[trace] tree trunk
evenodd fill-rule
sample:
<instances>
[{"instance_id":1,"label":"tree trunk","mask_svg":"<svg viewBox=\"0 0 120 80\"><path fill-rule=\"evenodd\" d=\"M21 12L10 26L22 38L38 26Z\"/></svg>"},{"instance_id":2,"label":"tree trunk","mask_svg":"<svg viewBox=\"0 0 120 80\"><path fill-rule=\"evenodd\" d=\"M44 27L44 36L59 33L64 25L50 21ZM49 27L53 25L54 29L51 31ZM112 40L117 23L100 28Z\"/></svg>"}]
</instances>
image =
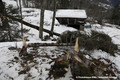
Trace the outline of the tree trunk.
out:
<instances>
[{"instance_id":1,"label":"tree trunk","mask_svg":"<svg viewBox=\"0 0 120 80\"><path fill-rule=\"evenodd\" d=\"M23 26L22 15L22 11L21 0L19 0L20 11L21 19L21 34L23 37Z\"/></svg>"},{"instance_id":2,"label":"tree trunk","mask_svg":"<svg viewBox=\"0 0 120 80\"><path fill-rule=\"evenodd\" d=\"M68 47L72 46L71 47L75 45L74 43L66 43L68 44L64 43L30 43L26 46L29 47L39 47L43 46L41 47L46 46L70 46Z\"/></svg>"},{"instance_id":3,"label":"tree trunk","mask_svg":"<svg viewBox=\"0 0 120 80\"><path fill-rule=\"evenodd\" d=\"M52 23L51 29L52 35L50 36L53 36L53 33L55 21L56 11L56 0L54 0L54 10L53 14Z\"/></svg>"},{"instance_id":4,"label":"tree trunk","mask_svg":"<svg viewBox=\"0 0 120 80\"><path fill-rule=\"evenodd\" d=\"M40 37L42 41L43 39L43 31L44 19L44 10L45 2L46 1L42 0L41 8L40 17L40 21L39 34L39 39Z\"/></svg>"}]
</instances>

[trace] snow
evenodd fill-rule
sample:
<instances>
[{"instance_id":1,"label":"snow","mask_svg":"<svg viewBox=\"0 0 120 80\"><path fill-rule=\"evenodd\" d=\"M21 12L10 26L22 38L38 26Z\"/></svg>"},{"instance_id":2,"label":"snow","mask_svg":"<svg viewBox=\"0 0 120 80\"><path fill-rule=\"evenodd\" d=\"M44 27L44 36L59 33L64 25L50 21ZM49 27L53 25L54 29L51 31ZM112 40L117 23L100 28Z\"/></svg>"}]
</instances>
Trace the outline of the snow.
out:
<instances>
[{"instance_id":1,"label":"snow","mask_svg":"<svg viewBox=\"0 0 120 80\"><path fill-rule=\"evenodd\" d=\"M111 5L105 4L100 2L98 5L99 6L101 6L106 9L111 9L113 7Z\"/></svg>"},{"instance_id":2,"label":"snow","mask_svg":"<svg viewBox=\"0 0 120 80\"><path fill-rule=\"evenodd\" d=\"M19 57L19 52L15 50L10 50L7 48L12 47L16 47L16 44L18 48L21 48L23 44L22 41L18 41L20 42L1 42L0 45L0 80L10 80L10 78L13 78L15 80L24 80L27 75L27 74L18 75L18 72L23 69L19 62L14 62L14 57ZM50 67L55 63L49 64L47 63L52 60L45 58L35 58L36 61L39 62L38 64L31 68L32 69L28 72L32 75L32 79L30 76L30 80L38 80L40 79L45 80L48 76L49 71L45 70L48 69L52 68ZM96 30L94 31L102 32L109 35L112 39L113 43L118 44L120 44L120 29L118 29L114 26L116 25L107 24L104 26L99 25L101 24L93 24L92 27L92 29L85 29L85 32L88 34L90 34L91 30ZM40 22L40 9L30 8L23 8L23 14L24 20L32 24L39 26ZM120 55L116 53L115 56L112 56L107 53L100 50L96 50L92 52L91 56L97 59L100 58L104 58L108 59L112 62L115 63L117 69L120 71ZM87 16L85 10L71 10L73 9L63 10L62 9L57 11L56 17L63 17L80 18L87 18ZM28 33L23 35L26 36L24 37L28 36L29 41L27 41L27 45L29 43L55 43L55 41L50 41L52 40L46 41L41 41L41 39L39 37L39 31L35 29L29 27L25 25L23 25L23 28L30 29ZM45 55L46 54L40 51L43 50L50 56L54 55L53 59L54 58L56 58L60 55L62 55L62 52L58 52L59 49L55 47L40 47L38 50L39 54ZM44 28L50 30L51 30L51 28L53 12L48 10L45 10ZM56 32L60 34L63 34L61 33L68 30L71 31L76 31L76 29L68 27L64 25L60 25L58 21L55 18L55 25L54 32ZM17 6L16 2L13 0L3 0L6 4L6 6L13 5L13 6ZM66 74L67 79L70 75L71 74L69 70ZM44 32L43 35L47 35L49 34ZM90 58L88 55L85 57ZM20 27L20 22L19 24L19 29ZM30 51L30 48L27 50ZM55 53L59 53L60 54L55 54ZM45 61L42 60L44 59ZM55 35L54 37L56 37ZM36 68L37 66L37 70Z\"/></svg>"},{"instance_id":3,"label":"snow","mask_svg":"<svg viewBox=\"0 0 120 80\"><path fill-rule=\"evenodd\" d=\"M13 78L17 80L18 74L17 75L18 71L16 71L20 69L20 64L15 62L12 62L12 58L13 60L14 56L18 56L18 52L14 51L10 51L9 52L8 47L4 47L0 48L0 64L3 64L1 65L0 66L0 71L1 75L0 76L0 80L9 80L9 77L15 77Z\"/></svg>"},{"instance_id":4,"label":"snow","mask_svg":"<svg viewBox=\"0 0 120 80\"><path fill-rule=\"evenodd\" d=\"M95 25L91 25L93 26L92 30L96 30L96 31L104 33L108 35L112 38L113 43L118 44L120 44L120 29L118 29L115 27L113 26L115 25L110 25L114 27L102 26L98 24L93 24ZM101 28L100 29L100 27L101 27Z\"/></svg>"},{"instance_id":5,"label":"snow","mask_svg":"<svg viewBox=\"0 0 120 80\"><path fill-rule=\"evenodd\" d=\"M28 22L33 23L35 23L33 24L39 26L40 24L39 25L40 19L40 9L30 8L25 8L21 9L23 10L23 15L25 22L27 19ZM45 14L44 20L44 24L49 25L52 23L52 16L53 12L48 10L45 10L44 16ZM55 20L55 24L59 24L57 20Z\"/></svg>"},{"instance_id":6,"label":"snow","mask_svg":"<svg viewBox=\"0 0 120 80\"><path fill-rule=\"evenodd\" d=\"M24 21L26 21L34 25L39 26L40 24L40 9L30 8L24 8L22 9L23 11ZM48 30L52 30L51 29L52 20L53 12L48 10L45 10L44 16L45 14L44 21L44 27L43 28ZM62 33L65 31L69 30L70 31L76 31L77 29L70 27L68 27L64 25L60 25L58 21L57 20L56 18L55 21L54 32L61 34ZM32 42L34 40L39 40L39 31L34 29L32 29L24 25L22 26L25 28L30 29L30 32L29 33L36 35L34 37L36 38L31 38ZM44 32L43 36L44 34L44 36L49 34Z\"/></svg>"},{"instance_id":7,"label":"snow","mask_svg":"<svg viewBox=\"0 0 120 80\"><path fill-rule=\"evenodd\" d=\"M17 5L17 3L13 0L3 0L1 1L5 2L6 7L10 6L10 5L14 7L15 8L19 7Z\"/></svg>"},{"instance_id":8,"label":"snow","mask_svg":"<svg viewBox=\"0 0 120 80\"><path fill-rule=\"evenodd\" d=\"M120 54L115 54L115 56L111 56L111 55L103 51L99 50L96 50L92 52L91 55L93 57L97 59L102 58L104 58L109 60L114 63L115 63L115 67L119 70L117 71L120 71ZM116 76L119 77L119 75Z\"/></svg>"},{"instance_id":9,"label":"snow","mask_svg":"<svg viewBox=\"0 0 120 80\"><path fill-rule=\"evenodd\" d=\"M57 9L56 16L56 17L60 17L63 18L61 17L68 18L87 18L86 11L85 10L73 9L59 9L58 11Z\"/></svg>"},{"instance_id":10,"label":"snow","mask_svg":"<svg viewBox=\"0 0 120 80\"><path fill-rule=\"evenodd\" d=\"M0 17L0 26L2 26L2 22Z\"/></svg>"},{"instance_id":11,"label":"snow","mask_svg":"<svg viewBox=\"0 0 120 80\"><path fill-rule=\"evenodd\" d=\"M41 57L37 57L33 59L37 61L37 64L34 63L29 64L29 65L33 65L35 64L35 66L31 67L30 71L28 73L24 74L19 75L18 73L22 70L24 69L21 65L21 60L20 58L17 62L15 59L15 57L18 57L19 59L19 52L15 50L9 50L8 48L12 46L13 47L15 47L14 43L11 43L7 46L6 47L7 43L1 43L0 46L4 46L0 48L0 64L3 64L1 65L0 66L0 80L9 80L13 78L15 80L25 80L26 77L27 79L27 77L31 80L40 80L38 79L46 80L46 78L48 78L49 71L51 67L54 63L49 64L49 62L52 60L47 58ZM46 55L46 54L50 56L50 57L54 55L53 59L54 58L57 58L58 56L64 54L61 52L59 52L59 48L55 47L39 47L38 51L38 55ZM32 51L31 50L31 48L28 48L28 52ZM29 77L28 76L28 75L29 74L33 75ZM21 44L20 42L19 44Z\"/></svg>"}]
</instances>

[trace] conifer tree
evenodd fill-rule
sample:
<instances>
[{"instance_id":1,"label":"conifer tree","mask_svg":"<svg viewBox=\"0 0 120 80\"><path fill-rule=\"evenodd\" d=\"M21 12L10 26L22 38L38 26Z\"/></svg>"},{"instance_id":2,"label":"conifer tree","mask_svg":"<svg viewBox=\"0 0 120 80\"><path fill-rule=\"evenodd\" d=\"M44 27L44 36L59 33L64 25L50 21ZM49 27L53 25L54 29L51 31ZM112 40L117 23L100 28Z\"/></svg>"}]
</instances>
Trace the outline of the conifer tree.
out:
<instances>
[{"instance_id":1,"label":"conifer tree","mask_svg":"<svg viewBox=\"0 0 120 80\"><path fill-rule=\"evenodd\" d=\"M113 23L118 24L120 25L120 3L119 3L117 4L116 4L113 10L113 12L111 20Z\"/></svg>"}]
</instances>

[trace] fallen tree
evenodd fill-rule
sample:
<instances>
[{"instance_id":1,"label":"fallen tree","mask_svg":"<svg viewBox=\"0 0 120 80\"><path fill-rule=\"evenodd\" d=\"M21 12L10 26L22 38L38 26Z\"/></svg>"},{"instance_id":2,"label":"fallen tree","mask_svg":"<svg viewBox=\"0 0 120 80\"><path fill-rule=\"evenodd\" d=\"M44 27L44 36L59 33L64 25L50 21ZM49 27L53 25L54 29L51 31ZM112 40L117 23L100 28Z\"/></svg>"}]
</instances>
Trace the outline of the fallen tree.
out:
<instances>
[{"instance_id":1,"label":"fallen tree","mask_svg":"<svg viewBox=\"0 0 120 80\"><path fill-rule=\"evenodd\" d=\"M32 28L39 30L39 26L34 25L29 23L25 21L22 21L23 24ZM55 32L52 33L51 31L43 28L43 31L50 34L51 35L52 34L58 36L60 36L60 34ZM6 16L15 21L17 21L21 23L21 19L18 19L13 16L8 15Z\"/></svg>"},{"instance_id":2,"label":"fallen tree","mask_svg":"<svg viewBox=\"0 0 120 80\"><path fill-rule=\"evenodd\" d=\"M26 46L30 47L34 47L47 46L74 46L74 43L30 43Z\"/></svg>"},{"instance_id":3,"label":"fallen tree","mask_svg":"<svg viewBox=\"0 0 120 80\"><path fill-rule=\"evenodd\" d=\"M113 80L115 79L113 78L109 78L109 77L109 76L113 76L113 77L117 78L115 74L117 70L115 67L112 67L116 65L109 60L104 58L100 59L96 59L90 56L91 59L87 59L81 51L79 51L78 41L78 37L76 40L75 47L75 49L73 50L68 51L64 56L57 59L56 59L55 63L52 67L52 70L51 68L49 76L50 78L52 74L54 78L57 79L61 77L64 77L65 76L65 72L66 73L71 69L72 77L73 79L78 80L93 80L92 78L87 78L89 79L84 78L80 79L80 77L85 77L83 76L88 77L95 76L96 78L95 80L103 80L103 79L99 77L101 76L106 76L108 77L108 79ZM105 60L107 62L108 60L108 64L106 64L103 62L99 60ZM70 69L69 68L70 66Z\"/></svg>"},{"instance_id":4,"label":"fallen tree","mask_svg":"<svg viewBox=\"0 0 120 80\"><path fill-rule=\"evenodd\" d=\"M72 75L71 77L76 80L82 80L78 78L80 77L78 76L82 77L84 76L88 77L95 76L96 78L95 80L104 80L99 76L104 76L109 78L110 77L112 76L113 77L116 79L117 77L116 73L119 73L117 69L115 68L115 64L110 61L110 60L103 58L96 59L92 57L89 54L89 56L91 59L86 58L84 55L84 53L79 50L79 48L78 41L79 41L77 37L75 44L75 48L73 49L62 51L64 54L55 58L49 55L45 52L45 56L41 54L42 53L45 51L43 50L43 52L40 52L38 51L40 47L41 46L43 45L44 47L43 43L42 45L37 45L39 46L36 45L37 43L26 44L26 42L24 38L23 39L23 46L20 52L19 51L19 55L21 59L21 65L23 66L23 70L19 72L19 76L21 74L25 74L29 73L30 69L36 65L38 63L33 59L37 57L39 57L37 58L44 57L50 59L51 59L51 61L47 63L50 64L55 63L51 66L51 70L50 68L48 79L51 79L53 77L55 79L59 79L60 77L64 77L67 72L71 69L71 73ZM26 49L30 47L33 47L32 52L30 52ZM94 79L88 78L90 79L81 79L84 80L92 80ZM31 61L31 59L33 64L28 64L30 63L27 63ZM115 80L112 78L110 78L110 80ZM56 45L54 42L53 44L55 44L54 46ZM105 63L103 61L104 59ZM40 54L37 54L39 53L40 53Z\"/></svg>"}]
</instances>

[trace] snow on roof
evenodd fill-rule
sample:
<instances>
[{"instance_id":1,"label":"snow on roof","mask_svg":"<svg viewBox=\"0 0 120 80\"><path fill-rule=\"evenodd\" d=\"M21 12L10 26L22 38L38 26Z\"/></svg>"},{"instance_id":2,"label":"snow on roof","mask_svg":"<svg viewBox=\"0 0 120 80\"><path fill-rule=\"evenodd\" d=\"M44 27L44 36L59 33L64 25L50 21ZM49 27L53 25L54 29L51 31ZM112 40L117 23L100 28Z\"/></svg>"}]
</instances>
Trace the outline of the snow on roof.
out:
<instances>
[{"instance_id":1,"label":"snow on roof","mask_svg":"<svg viewBox=\"0 0 120 80\"><path fill-rule=\"evenodd\" d=\"M56 17L60 17L69 18L87 18L87 15L85 10L75 9L59 9L58 11L57 9L56 16Z\"/></svg>"}]
</instances>

